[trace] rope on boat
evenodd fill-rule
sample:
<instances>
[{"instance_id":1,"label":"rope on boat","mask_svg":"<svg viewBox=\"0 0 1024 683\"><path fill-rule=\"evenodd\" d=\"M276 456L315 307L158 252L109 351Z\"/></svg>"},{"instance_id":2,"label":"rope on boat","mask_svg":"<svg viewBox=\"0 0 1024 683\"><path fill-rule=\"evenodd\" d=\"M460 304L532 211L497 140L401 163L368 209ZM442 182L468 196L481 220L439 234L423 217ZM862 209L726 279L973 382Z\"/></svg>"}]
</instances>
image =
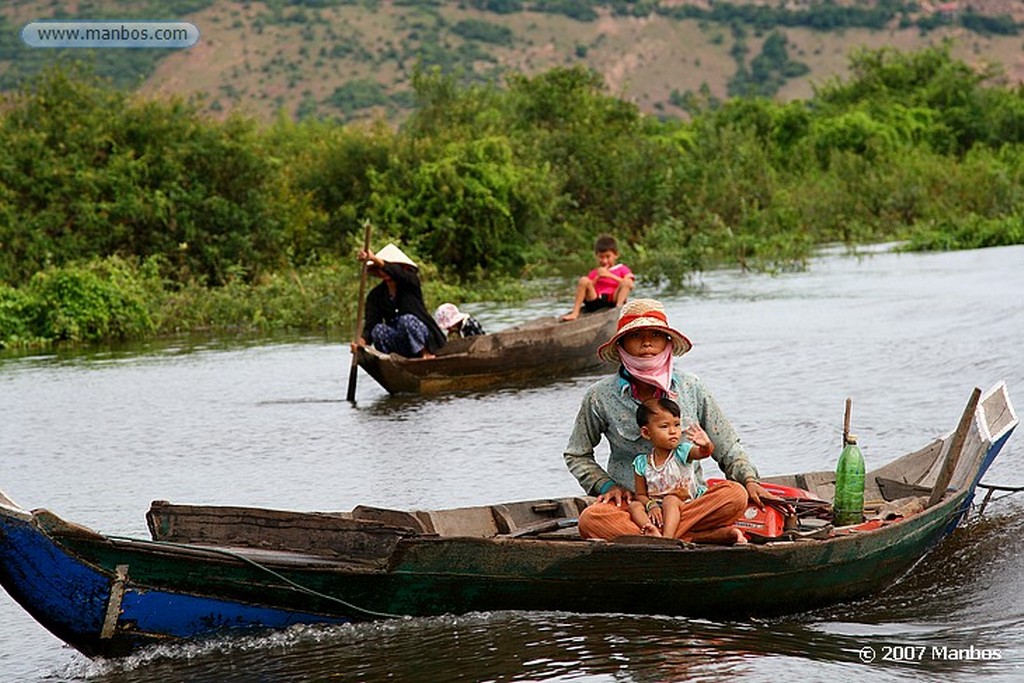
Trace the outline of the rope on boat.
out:
<instances>
[{"instance_id":1,"label":"rope on boat","mask_svg":"<svg viewBox=\"0 0 1024 683\"><path fill-rule=\"evenodd\" d=\"M976 486L988 490L978 510L978 515L982 515L986 507L990 502L994 502L1001 500L1019 492L1024 491L1024 486L1019 486L1015 487L996 485L992 485L980 483ZM1000 492L1004 494L994 498L995 492Z\"/></svg>"},{"instance_id":2,"label":"rope on boat","mask_svg":"<svg viewBox=\"0 0 1024 683\"><path fill-rule=\"evenodd\" d=\"M403 618L408 615L395 614L367 609L333 596L302 585L274 570L254 560L239 553L222 548L208 547L164 541L142 541L143 543L169 547L182 548L226 556L246 563L262 571L283 582L295 590L308 595L339 604L347 608L373 617L386 618ZM121 536L107 536L113 540L126 541L138 544L139 539Z\"/></svg>"}]
</instances>

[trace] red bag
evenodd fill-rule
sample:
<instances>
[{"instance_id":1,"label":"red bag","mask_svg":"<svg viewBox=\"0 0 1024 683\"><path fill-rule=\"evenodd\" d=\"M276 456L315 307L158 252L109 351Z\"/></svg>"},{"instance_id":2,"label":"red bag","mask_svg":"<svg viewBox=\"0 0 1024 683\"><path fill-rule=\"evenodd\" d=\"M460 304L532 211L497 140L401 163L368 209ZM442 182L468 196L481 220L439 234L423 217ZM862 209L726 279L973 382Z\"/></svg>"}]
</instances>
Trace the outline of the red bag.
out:
<instances>
[{"instance_id":1,"label":"red bag","mask_svg":"<svg viewBox=\"0 0 1024 683\"><path fill-rule=\"evenodd\" d=\"M784 532L785 516L771 506L766 505L763 510L752 504L745 509L742 516L733 524L738 528L749 538L753 535L765 537L778 537ZM770 493L783 498L815 498L810 492L802 489L764 482L760 482L761 487ZM707 480L708 487L725 482L724 479L712 478Z\"/></svg>"}]
</instances>

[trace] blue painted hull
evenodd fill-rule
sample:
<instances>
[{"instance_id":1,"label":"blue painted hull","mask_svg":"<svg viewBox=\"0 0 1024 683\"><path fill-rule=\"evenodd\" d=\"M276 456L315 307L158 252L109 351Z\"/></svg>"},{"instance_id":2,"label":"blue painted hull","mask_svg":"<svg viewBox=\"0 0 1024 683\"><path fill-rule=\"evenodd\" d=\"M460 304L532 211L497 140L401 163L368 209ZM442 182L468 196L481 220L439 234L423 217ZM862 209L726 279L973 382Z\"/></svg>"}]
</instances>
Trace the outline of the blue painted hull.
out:
<instances>
[{"instance_id":1,"label":"blue painted hull","mask_svg":"<svg viewBox=\"0 0 1024 683\"><path fill-rule=\"evenodd\" d=\"M90 657L111 657L122 656L147 645L170 639L198 638L240 629L277 629L296 624L347 623L349 618L287 610L162 590L125 586L116 611L116 627L107 637L102 634L117 577L92 566L67 552L39 529L34 520L10 514L0 507L0 554L5 559L0 564L0 582L17 602L56 636Z\"/></svg>"}]
</instances>

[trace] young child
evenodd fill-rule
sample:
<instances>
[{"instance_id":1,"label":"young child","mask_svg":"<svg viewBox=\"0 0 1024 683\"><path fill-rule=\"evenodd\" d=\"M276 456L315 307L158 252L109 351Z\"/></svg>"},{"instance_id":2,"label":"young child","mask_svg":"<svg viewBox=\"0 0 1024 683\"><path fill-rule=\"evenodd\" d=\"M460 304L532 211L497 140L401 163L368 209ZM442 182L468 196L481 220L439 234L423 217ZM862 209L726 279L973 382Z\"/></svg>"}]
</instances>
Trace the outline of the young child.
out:
<instances>
[{"instance_id":1,"label":"young child","mask_svg":"<svg viewBox=\"0 0 1024 683\"><path fill-rule=\"evenodd\" d=\"M456 305L451 303L443 303L435 311L434 318L440 328L448 335L449 339L474 336L486 334L481 324L474 318L468 314L460 311Z\"/></svg>"},{"instance_id":2,"label":"young child","mask_svg":"<svg viewBox=\"0 0 1024 683\"><path fill-rule=\"evenodd\" d=\"M561 318L565 321L575 320L583 312L592 312L604 308L621 307L628 297L634 283L635 278L629 267L624 264L616 264L619 255L616 238L606 234L597 238L594 248L598 266L587 275L578 280L573 310Z\"/></svg>"},{"instance_id":3,"label":"young child","mask_svg":"<svg viewBox=\"0 0 1024 683\"><path fill-rule=\"evenodd\" d=\"M635 495L629 507L632 518L646 535L674 538L680 519L681 507L685 502L702 494L695 482L692 461L710 456L714 451L714 445L701 427L694 423L685 429L681 427L680 408L674 400L663 397L646 400L638 406L636 417L642 435L654 445L650 453L638 455L634 461Z\"/></svg>"}]
</instances>

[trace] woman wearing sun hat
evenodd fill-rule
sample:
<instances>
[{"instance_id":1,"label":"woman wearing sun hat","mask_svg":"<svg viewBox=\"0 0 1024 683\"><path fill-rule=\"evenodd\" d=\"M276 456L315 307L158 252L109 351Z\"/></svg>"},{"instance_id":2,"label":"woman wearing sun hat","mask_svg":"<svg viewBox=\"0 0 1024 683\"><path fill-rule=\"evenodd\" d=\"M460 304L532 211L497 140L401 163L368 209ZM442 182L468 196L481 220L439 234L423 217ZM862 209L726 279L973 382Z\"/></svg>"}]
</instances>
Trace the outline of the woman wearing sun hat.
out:
<instances>
[{"instance_id":1,"label":"woman wearing sun hat","mask_svg":"<svg viewBox=\"0 0 1024 683\"><path fill-rule=\"evenodd\" d=\"M584 395L564 456L567 466L586 491L598 499L580 515L579 528L583 538L606 538L643 533L632 520L627 506L632 497L634 458L652 447L641 436L635 413L641 401L668 396L680 405L682 425L699 424L715 444L712 456L729 480L686 503L675 537L691 541L729 544L746 542L741 532L733 526L750 501L763 507L762 499L775 498L758 484L758 474L740 443L737 434L701 380L694 374L674 369L673 358L691 350L691 340L669 325L662 303L649 299L635 299L623 305L615 334L597 350L601 359L618 365L617 373L592 385ZM595 461L594 450L603 436L611 446L607 470ZM700 461L693 463L696 483L705 485Z\"/></svg>"},{"instance_id":2,"label":"woman wearing sun hat","mask_svg":"<svg viewBox=\"0 0 1024 683\"><path fill-rule=\"evenodd\" d=\"M426 309L415 262L396 246L390 243L376 254L371 250L360 250L357 257L360 262L365 261L369 272L381 278L382 282L371 290L367 296L363 329L352 345L353 353L358 346L366 346L369 339L375 348L383 353L393 353L412 358L431 358L446 342L446 336Z\"/></svg>"}]
</instances>

